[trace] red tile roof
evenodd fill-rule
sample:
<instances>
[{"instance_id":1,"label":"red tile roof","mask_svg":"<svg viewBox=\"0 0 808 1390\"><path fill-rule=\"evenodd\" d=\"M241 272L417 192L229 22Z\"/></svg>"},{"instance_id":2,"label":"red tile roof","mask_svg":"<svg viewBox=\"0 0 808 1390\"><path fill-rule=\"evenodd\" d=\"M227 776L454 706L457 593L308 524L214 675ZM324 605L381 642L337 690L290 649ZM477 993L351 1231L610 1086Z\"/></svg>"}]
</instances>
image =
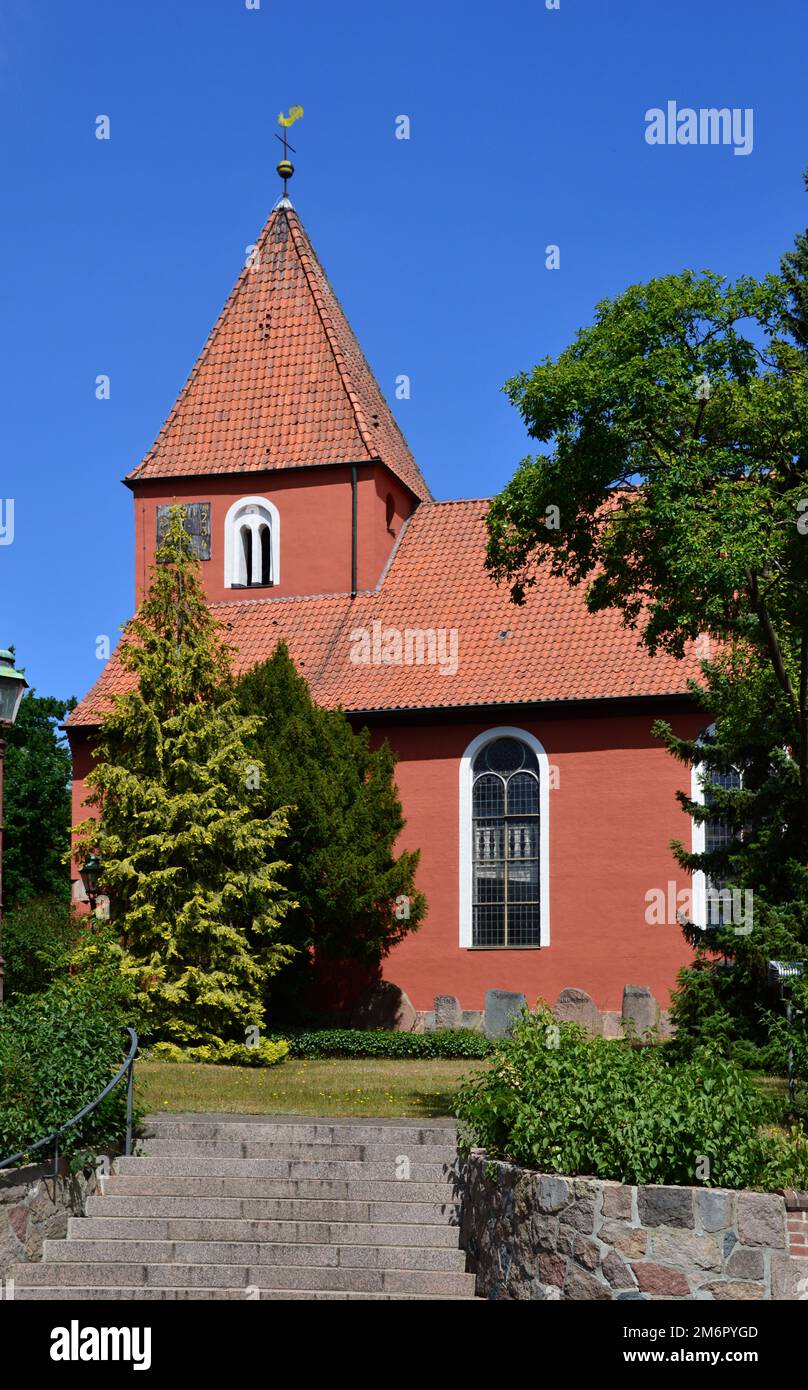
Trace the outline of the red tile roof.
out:
<instances>
[{"instance_id":1,"label":"red tile roof","mask_svg":"<svg viewBox=\"0 0 808 1390\"><path fill-rule=\"evenodd\" d=\"M378 458L423 501L431 494L380 390L295 210L283 199L270 216L258 240L251 262L244 268L156 442L140 465L129 476L129 481L203 474L243 473L270 468L285 469L333 463L358 463Z\"/></svg>"},{"instance_id":2,"label":"red tile roof","mask_svg":"<svg viewBox=\"0 0 808 1390\"><path fill-rule=\"evenodd\" d=\"M687 679L698 675L698 658L692 653L680 662L663 653L652 658L614 611L591 615L586 608L582 591L547 573L528 594L524 607L513 606L506 587L498 588L484 570L487 501L422 503L405 528L386 574L374 592L301 598L240 599L211 604L212 613L228 628L228 639L237 650L236 669L241 672L269 656L281 637L319 703L352 711L390 710L601 699L687 693ZM125 689L130 680L114 653L101 678L69 718L70 725L97 723L113 692ZM417 631L435 633L431 651L429 638L414 636ZM361 632L366 632L367 653L362 650Z\"/></svg>"}]
</instances>

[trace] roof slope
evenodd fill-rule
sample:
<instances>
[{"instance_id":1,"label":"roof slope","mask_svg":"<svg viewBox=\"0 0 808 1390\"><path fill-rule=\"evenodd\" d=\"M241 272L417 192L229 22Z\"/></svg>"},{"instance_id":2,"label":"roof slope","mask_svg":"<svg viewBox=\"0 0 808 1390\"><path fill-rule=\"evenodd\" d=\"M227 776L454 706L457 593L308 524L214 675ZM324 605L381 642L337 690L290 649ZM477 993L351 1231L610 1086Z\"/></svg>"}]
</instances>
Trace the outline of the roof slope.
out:
<instances>
[{"instance_id":1,"label":"roof slope","mask_svg":"<svg viewBox=\"0 0 808 1390\"><path fill-rule=\"evenodd\" d=\"M421 500L430 499L430 492L384 398L295 210L287 199L282 199L270 216L255 247L151 451L129 477L129 481L206 474L238 473L380 459Z\"/></svg>"},{"instance_id":2,"label":"roof slope","mask_svg":"<svg viewBox=\"0 0 808 1390\"><path fill-rule=\"evenodd\" d=\"M511 604L507 588L496 586L484 569L487 501L460 501L420 505L405 528L386 575L377 589L352 599L346 593L316 597L225 601L210 605L236 651L236 669L241 672L268 656L282 637L319 703L359 711L535 703L687 693L687 680L699 674L699 660L693 652L681 661L661 652L652 658L615 611L593 614L586 609L582 589L571 589L563 579L545 573L520 608ZM95 723L108 705L109 694L125 689L130 681L114 654L97 684L69 718L72 725ZM435 640L421 638L420 663L417 631L435 633ZM364 652L360 633L367 633Z\"/></svg>"}]
</instances>

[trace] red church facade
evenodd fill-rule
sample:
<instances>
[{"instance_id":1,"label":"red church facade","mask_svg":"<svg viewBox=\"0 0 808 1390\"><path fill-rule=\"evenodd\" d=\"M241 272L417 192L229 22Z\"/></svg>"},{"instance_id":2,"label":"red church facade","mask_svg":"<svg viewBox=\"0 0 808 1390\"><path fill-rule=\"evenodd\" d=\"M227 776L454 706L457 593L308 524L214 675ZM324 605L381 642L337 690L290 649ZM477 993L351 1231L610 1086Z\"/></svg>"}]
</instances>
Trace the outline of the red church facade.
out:
<instances>
[{"instance_id":1,"label":"red church facade","mask_svg":"<svg viewBox=\"0 0 808 1390\"><path fill-rule=\"evenodd\" d=\"M587 991L601 1010L618 1010L626 982L649 986L664 1006L678 968L690 957L674 914L661 923L649 911L649 894L672 901L692 884L673 859L668 843L690 834L676 796L688 777L650 733L655 718L666 718L684 735L695 735L703 723L686 692L698 662L649 656L613 614L588 614L582 593L547 575L517 609L484 572L486 501L434 502L289 201L280 200L154 446L126 480L135 501L135 598L145 590L165 507L185 503L211 610L225 624L241 670L268 656L282 637L319 703L344 708L354 723L388 739L398 755L397 780L407 822L401 846L421 850L418 884L429 902L425 923L391 954L382 968L420 1010L430 1010L435 994L455 995L466 1009L481 1009L487 989L505 989L552 1001L568 985ZM114 653L98 682L70 717L68 730L74 753L74 817L81 820L92 738L112 694L125 688L125 675Z\"/></svg>"}]
</instances>

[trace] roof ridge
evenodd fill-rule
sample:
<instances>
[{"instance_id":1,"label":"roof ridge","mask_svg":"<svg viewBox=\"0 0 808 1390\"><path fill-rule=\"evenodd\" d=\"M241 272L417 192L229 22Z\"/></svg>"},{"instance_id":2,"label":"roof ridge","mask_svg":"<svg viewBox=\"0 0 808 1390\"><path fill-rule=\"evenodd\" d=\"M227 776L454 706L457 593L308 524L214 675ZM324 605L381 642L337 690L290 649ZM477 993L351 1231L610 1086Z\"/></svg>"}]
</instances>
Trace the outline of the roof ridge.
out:
<instances>
[{"instance_id":1,"label":"roof ridge","mask_svg":"<svg viewBox=\"0 0 808 1390\"><path fill-rule=\"evenodd\" d=\"M377 391L389 422L395 430L402 445L406 449L426 494L425 500L432 500L430 491L401 428L383 392L324 266L320 260L297 210L291 207L294 217L287 220L302 267L336 363L341 382L351 405L361 438L370 459L378 459L393 472L390 462L380 455L377 442L369 425L361 402L351 383L350 369L336 335L336 328L327 312L320 287L310 273L307 258L316 266L341 316L352 343L367 373L368 379ZM304 242L303 251L297 244L298 234Z\"/></svg>"},{"instance_id":2,"label":"roof ridge","mask_svg":"<svg viewBox=\"0 0 808 1390\"><path fill-rule=\"evenodd\" d=\"M321 290L310 271L308 259L313 258L327 282L333 296L340 303L316 254L300 218L295 209L290 209L295 213L294 220L287 215L290 210L283 208L299 260L335 361L340 380L350 403L360 436L370 459L377 456L371 448L369 441L370 433L359 400L350 384L344 354L336 340L334 329L326 310ZM298 234L304 243L302 248L298 245Z\"/></svg>"}]
</instances>

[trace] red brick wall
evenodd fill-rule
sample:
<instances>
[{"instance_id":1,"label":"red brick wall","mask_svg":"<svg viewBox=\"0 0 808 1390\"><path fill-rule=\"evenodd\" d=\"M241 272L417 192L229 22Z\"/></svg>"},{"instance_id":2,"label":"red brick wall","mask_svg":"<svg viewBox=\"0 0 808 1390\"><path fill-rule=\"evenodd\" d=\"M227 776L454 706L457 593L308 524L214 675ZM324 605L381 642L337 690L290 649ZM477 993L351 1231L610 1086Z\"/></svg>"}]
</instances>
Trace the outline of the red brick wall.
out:
<instances>
[{"instance_id":1,"label":"red brick wall","mask_svg":"<svg viewBox=\"0 0 808 1390\"><path fill-rule=\"evenodd\" d=\"M384 975L404 989L417 1009L430 1009L435 994L457 995L465 1009L482 1009L486 988L522 991L532 1005L540 995L552 1004L562 988L573 985L589 992L600 1009L620 1010L624 984L649 985L664 1009L679 967L693 957L677 925L651 926L645 922L646 893L673 880L684 890L691 881L677 866L668 845L676 837L689 844L690 824L674 797L678 788L689 790L689 771L673 760L650 733L654 711L631 714L521 720L509 717L419 727L391 726L384 731L400 757L396 773L407 821L401 844L422 850L417 882L430 903L427 920L384 963ZM550 946L542 949L461 949L459 945L459 765L464 750L477 734L500 724L513 724L535 734L557 771L558 787L550 792ZM704 721L698 714L672 714L671 721L683 735L693 735Z\"/></svg>"},{"instance_id":2,"label":"red brick wall","mask_svg":"<svg viewBox=\"0 0 808 1390\"><path fill-rule=\"evenodd\" d=\"M201 576L210 601L255 597L255 592L224 588L224 523L229 507L242 496L261 496L274 503L280 515L280 583L270 591L272 597L351 591L352 474L349 466L340 466L215 477L148 481L135 485L135 590L137 603L145 590L154 555L157 505L188 502L211 502L211 559L201 564ZM413 501L411 494L382 466L362 464L358 472L357 537L357 582L359 590L375 587ZM395 503L392 532L387 528L385 503L388 492Z\"/></svg>"},{"instance_id":3,"label":"red brick wall","mask_svg":"<svg viewBox=\"0 0 808 1390\"><path fill-rule=\"evenodd\" d=\"M800 1256L808 1258L808 1192L789 1190L784 1193L786 1203L789 1252L792 1256Z\"/></svg>"}]
</instances>

